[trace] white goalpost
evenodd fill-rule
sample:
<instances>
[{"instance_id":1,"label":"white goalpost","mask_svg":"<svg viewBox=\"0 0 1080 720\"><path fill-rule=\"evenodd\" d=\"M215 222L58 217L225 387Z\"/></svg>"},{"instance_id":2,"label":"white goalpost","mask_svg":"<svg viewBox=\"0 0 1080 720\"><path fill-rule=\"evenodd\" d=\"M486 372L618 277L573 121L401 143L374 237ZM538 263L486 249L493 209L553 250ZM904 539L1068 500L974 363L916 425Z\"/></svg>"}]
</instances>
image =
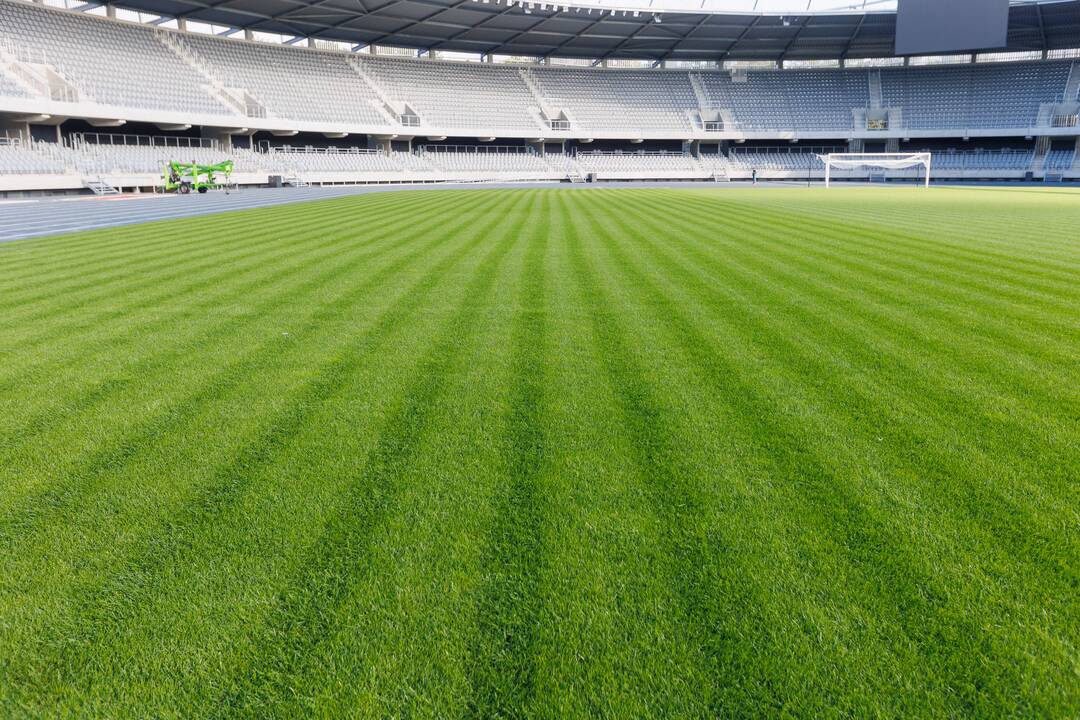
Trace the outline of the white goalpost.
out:
<instances>
[{"instance_id":1,"label":"white goalpost","mask_svg":"<svg viewBox=\"0 0 1080 720\"><path fill-rule=\"evenodd\" d=\"M819 156L825 165L825 184L828 189L831 185L833 167L839 170L852 170L867 167L874 167L889 170L899 170L923 166L925 173L924 187L929 187L930 181L932 154L928 153L832 153Z\"/></svg>"}]
</instances>

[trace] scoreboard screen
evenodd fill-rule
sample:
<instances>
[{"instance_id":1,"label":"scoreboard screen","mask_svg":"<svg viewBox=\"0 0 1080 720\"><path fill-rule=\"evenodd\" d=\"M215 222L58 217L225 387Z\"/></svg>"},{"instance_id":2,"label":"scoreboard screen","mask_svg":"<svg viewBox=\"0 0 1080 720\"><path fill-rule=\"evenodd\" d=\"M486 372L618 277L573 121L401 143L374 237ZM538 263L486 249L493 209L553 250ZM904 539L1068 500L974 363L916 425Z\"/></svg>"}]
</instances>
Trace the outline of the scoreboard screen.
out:
<instances>
[{"instance_id":1,"label":"scoreboard screen","mask_svg":"<svg viewBox=\"0 0 1080 720\"><path fill-rule=\"evenodd\" d=\"M895 48L896 55L945 54L955 52L996 49L1004 47L1007 43L1009 0L898 0Z\"/></svg>"}]
</instances>

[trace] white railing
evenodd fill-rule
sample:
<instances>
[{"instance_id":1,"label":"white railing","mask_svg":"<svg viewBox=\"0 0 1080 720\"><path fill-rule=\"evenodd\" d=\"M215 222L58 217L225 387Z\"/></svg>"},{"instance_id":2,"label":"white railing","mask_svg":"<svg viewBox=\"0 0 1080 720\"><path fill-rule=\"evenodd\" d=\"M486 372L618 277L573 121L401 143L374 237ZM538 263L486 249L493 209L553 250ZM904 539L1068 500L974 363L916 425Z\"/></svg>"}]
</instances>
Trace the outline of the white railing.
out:
<instances>
[{"instance_id":1,"label":"white railing","mask_svg":"<svg viewBox=\"0 0 1080 720\"><path fill-rule=\"evenodd\" d=\"M337 148L333 147L319 148L311 146L296 147L288 145L269 147L269 154L292 155L370 155L385 154L381 149L352 147L348 148Z\"/></svg>"},{"instance_id":2,"label":"white railing","mask_svg":"<svg viewBox=\"0 0 1080 720\"><path fill-rule=\"evenodd\" d=\"M732 148L728 151L730 156L736 156L744 154L769 154L794 155L798 156L807 155L820 155L834 153L845 153L847 149L843 146L804 146L800 144L798 148L786 147L771 147L767 146L757 147L746 147Z\"/></svg>"},{"instance_id":3,"label":"white railing","mask_svg":"<svg viewBox=\"0 0 1080 720\"><path fill-rule=\"evenodd\" d=\"M17 74L27 83L52 100L63 102L78 102L83 95L93 96L87 89L93 85L78 72L66 67L62 63L52 60L44 48L24 43L23 39L0 35L0 50L14 59L17 63L50 68L66 86L59 87L52 84L47 77L39 77L27 69L16 65L9 66L11 70Z\"/></svg>"},{"instance_id":4,"label":"white railing","mask_svg":"<svg viewBox=\"0 0 1080 720\"><path fill-rule=\"evenodd\" d=\"M586 157L689 157L689 154L679 151L651 151L647 150L631 151L583 151L579 149L574 154L575 156Z\"/></svg>"},{"instance_id":5,"label":"white railing","mask_svg":"<svg viewBox=\"0 0 1080 720\"><path fill-rule=\"evenodd\" d=\"M47 56L44 49L26 44L22 41L9 36L0 36L0 49L6 54L12 57L15 61L30 64L48 64L47 60Z\"/></svg>"},{"instance_id":6,"label":"white railing","mask_svg":"<svg viewBox=\"0 0 1080 720\"><path fill-rule=\"evenodd\" d=\"M469 145L429 145L418 148L418 153L440 153L473 154L536 154L534 148L523 146L512 146L490 145L481 146Z\"/></svg>"},{"instance_id":7,"label":"white railing","mask_svg":"<svg viewBox=\"0 0 1080 720\"><path fill-rule=\"evenodd\" d=\"M199 148L203 149L218 150L222 149L219 142L208 138L175 136L136 135L113 133L76 133L71 136L72 147L89 145L98 146Z\"/></svg>"}]
</instances>

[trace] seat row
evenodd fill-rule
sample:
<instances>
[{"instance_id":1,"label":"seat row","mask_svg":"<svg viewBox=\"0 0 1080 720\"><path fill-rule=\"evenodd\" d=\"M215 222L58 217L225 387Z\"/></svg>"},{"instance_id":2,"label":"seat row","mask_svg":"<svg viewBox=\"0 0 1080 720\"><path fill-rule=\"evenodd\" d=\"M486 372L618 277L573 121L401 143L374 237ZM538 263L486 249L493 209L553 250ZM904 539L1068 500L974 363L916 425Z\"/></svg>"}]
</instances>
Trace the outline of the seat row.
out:
<instances>
[{"instance_id":1,"label":"seat row","mask_svg":"<svg viewBox=\"0 0 1080 720\"><path fill-rule=\"evenodd\" d=\"M523 178L557 178L575 175L635 173L642 175L697 177L718 172L765 170L801 172L825 168L818 154L812 151L744 150L724 154L704 154L698 157L682 153L583 152L575 156L559 154L543 155L514 148L510 151L485 150L394 152L388 153L364 149L279 149L269 152L241 149L224 150L211 147L177 147L95 144L81 141L70 145L39 142L6 141L0 138L0 174L52 174L73 173L89 176L128 175L157 175L169 161L211 164L232 159L237 173L260 173L293 176L330 173L395 173L405 179L408 173L443 176L459 172L472 179L516 177ZM933 152L932 168L936 172L961 171L1024 171L1031 166L1035 154L1030 150ZM1045 157L1044 168L1050 172L1070 171L1077 163L1074 150L1053 150Z\"/></svg>"},{"instance_id":2,"label":"seat row","mask_svg":"<svg viewBox=\"0 0 1080 720\"><path fill-rule=\"evenodd\" d=\"M544 131L541 109L554 118L565 114L575 132L621 131L633 136L702 130L702 117L727 114L739 130L850 132L860 109L876 106L871 80L880 77L881 106L899 109L900 123L910 129L1029 128L1038 121L1042 104L1062 101L1074 61L1066 60L879 69L830 69L730 72L702 70L644 70L541 66L526 67L375 56L246 41L165 30L13 0L0 0L0 39L39 54L78 90L82 99L127 107L236 117L238 104L227 96L255 101L268 116L286 120L376 126L394 131L406 106L419 116L422 127L466 134L530 136ZM24 97L27 91L0 69L0 97Z\"/></svg>"}]
</instances>

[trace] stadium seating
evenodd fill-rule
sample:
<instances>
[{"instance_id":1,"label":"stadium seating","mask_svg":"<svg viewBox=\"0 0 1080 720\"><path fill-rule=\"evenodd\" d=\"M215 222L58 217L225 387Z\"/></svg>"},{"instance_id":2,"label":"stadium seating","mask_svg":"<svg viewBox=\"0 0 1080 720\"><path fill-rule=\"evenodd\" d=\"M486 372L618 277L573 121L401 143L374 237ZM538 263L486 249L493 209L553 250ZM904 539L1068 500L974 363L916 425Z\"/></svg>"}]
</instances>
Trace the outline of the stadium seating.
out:
<instances>
[{"instance_id":1,"label":"stadium seating","mask_svg":"<svg viewBox=\"0 0 1080 720\"><path fill-rule=\"evenodd\" d=\"M551 167L537 154L530 152L451 152L425 152L422 156L434 169L487 173L494 177L524 173L547 174L551 172Z\"/></svg>"},{"instance_id":2,"label":"stadium seating","mask_svg":"<svg viewBox=\"0 0 1080 720\"><path fill-rule=\"evenodd\" d=\"M403 170L403 166L386 153L367 151L291 152L280 152L266 153L248 153L241 157L241 162L246 162L248 166L271 171L287 173L322 172L397 172Z\"/></svg>"},{"instance_id":3,"label":"stadium seating","mask_svg":"<svg viewBox=\"0 0 1080 720\"><path fill-rule=\"evenodd\" d=\"M800 170L823 169L824 165L816 153L808 152L784 152L749 151L745 152L734 152L729 156L729 161L733 168L739 169L780 170L796 171Z\"/></svg>"},{"instance_id":4,"label":"stadium seating","mask_svg":"<svg viewBox=\"0 0 1080 720\"><path fill-rule=\"evenodd\" d=\"M680 153L579 153L576 158L577 165L587 174L594 174L601 179L613 179L690 178L703 177L709 174L691 155Z\"/></svg>"},{"instance_id":5,"label":"stadium seating","mask_svg":"<svg viewBox=\"0 0 1080 720\"><path fill-rule=\"evenodd\" d=\"M238 174L275 175L315 182L340 182L438 180L548 180L583 179L590 175L609 180L648 179L704 179L717 176L749 178L755 171L771 178L805 178L824 171L818 154L831 149L734 149L728 154L706 154L696 157L688 153L640 152L582 152L576 155L550 154L494 148L419 150L415 152L386 152L361 149L278 148L269 152L244 149L223 150L215 147L173 147L79 142L64 144L0 140L0 175L74 174L86 177L141 177L144 185L152 184L167 162L174 160L209 164L232 158ZM959 178L1018 177L1036 166L1033 150L949 150L933 152L934 176ZM1046 156L1042 168L1047 174L1072 176L1077 166L1074 150L1052 150Z\"/></svg>"},{"instance_id":6,"label":"stadium seating","mask_svg":"<svg viewBox=\"0 0 1080 720\"><path fill-rule=\"evenodd\" d=\"M42 143L32 143L12 142L0 141L0 175L5 174L21 175L28 174L51 174L64 173L69 169L60 152L53 146Z\"/></svg>"},{"instance_id":7,"label":"stadium seating","mask_svg":"<svg viewBox=\"0 0 1080 720\"><path fill-rule=\"evenodd\" d=\"M389 117L377 108L379 99L349 65L347 56L335 52L301 50L279 46L229 41L187 34L182 40L196 55L227 87L243 89L252 95L273 116L296 120L387 125Z\"/></svg>"},{"instance_id":8,"label":"stadium seating","mask_svg":"<svg viewBox=\"0 0 1080 720\"><path fill-rule=\"evenodd\" d=\"M217 163L236 154L232 151L226 153L220 149L192 147L156 147L148 146L93 144L82 144L76 149L67 149L66 156L70 164L80 171L89 175L123 174L130 173L159 173L168 162L174 161L207 164Z\"/></svg>"},{"instance_id":9,"label":"stadium seating","mask_svg":"<svg viewBox=\"0 0 1080 720\"><path fill-rule=\"evenodd\" d=\"M6 77L0 72L0 96L15 97L29 97L29 94L17 83L13 80Z\"/></svg>"},{"instance_id":10,"label":"stadium seating","mask_svg":"<svg viewBox=\"0 0 1080 720\"><path fill-rule=\"evenodd\" d=\"M701 165L709 175L729 175L733 169L729 157L720 153L715 154L705 154L700 156L698 160Z\"/></svg>"},{"instance_id":11,"label":"stadium seating","mask_svg":"<svg viewBox=\"0 0 1080 720\"><path fill-rule=\"evenodd\" d=\"M574 129L585 131L604 130L614 126L628 130L637 135L647 135L651 131L691 130L690 112L698 107L687 73L614 70L592 70L565 68L533 68L528 71L539 87L547 106L566 111Z\"/></svg>"},{"instance_id":12,"label":"stadium seating","mask_svg":"<svg viewBox=\"0 0 1080 720\"><path fill-rule=\"evenodd\" d=\"M1048 153L1044 166L1045 170L1052 172L1062 172L1072 169L1077 160L1075 151L1071 150L1053 150Z\"/></svg>"},{"instance_id":13,"label":"stadium seating","mask_svg":"<svg viewBox=\"0 0 1080 720\"><path fill-rule=\"evenodd\" d=\"M519 132L524 129L535 132L540 128L529 112L529 108L538 106L536 100L515 67L371 57L357 60L361 67L372 76L393 100L406 103L418 113L423 123L445 129Z\"/></svg>"},{"instance_id":14,"label":"stadium seating","mask_svg":"<svg viewBox=\"0 0 1080 720\"><path fill-rule=\"evenodd\" d=\"M726 109L730 111L738 129L748 131L787 131L852 130L853 109L869 107L869 85L866 71L821 70L817 71L747 72L745 81L734 82L731 73L709 72L698 73L711 109Z\"/></svg>"},{"instance_id":15,"label":"stadium seating","mask_svg":"<svg viewBox=\"0 0 1080 720\"><path fill-rule=\"evenodd\" d=\"M742 131L850 133L860 112L878 104L871 96L871 78L880 77L880 107L893 110L902 130L1031 128L1039 121L1041 105L1063 101L1072 61L1013 62L860 69L713 71L641 70L461 63L353 54L168 31L9 0L0 0L0 37L40 53L86 99L110 105L224 116L253 115L241 99L250 97L267 117L293 121L401 129L399 116L407 105L419 116L420 127L446 133L531 137L546 129L537 109L567 116L575 133L621 133L630 138L701 131L699 112L720 113ZM24 97L27 92L0 71L0 95Z\"/></svg>"},{"instance_id":16,"label":"stadium seating","mask_svg":"<svg viewBox=\"0 0 1080 720\"><path fill-rule=\"evenodd\" d=\"M16 43L42 51L47 61L80 90L82 96L100 103L128 107L223 115L229 112L206 88L206 80L174 54L156 37L154 29L129 23L119 23L92 16L49 10L22 3L0 2L0 30Z\"/></svg>"},{"instance_id":17,"label":"stadium seating","mask_svg":"<svg viewBox=\"0 0 1080 720\"><path fill-rule=\"evenodd\" d=\"M998 151L964 151L949 150L942 152L936 152L932 154L932 171L961 170L992 170L1021 171L1027 169L1031 165L1033 158L1033 151L1002 150Z\"/></svg>"},{"instance_id":18,"label":"stadium seating","mask_svg":"<svg viewBox=\"0 0 1080 720\"><path fill-rule=\"evenodd\" d=\"M1031 63L1010 63L886 69L882 71L882 98L885 106L903 108L903 126L910 129L986 128L1017 128L1034 126L1037 120L1041 103L1061 101L1072 63L1066 61Z\"/></svg>"},{"instance_id":19,"label":"stadium seating","mask_svg":"<svg viewBox=\"0 0 1080 720\"><path fill-rule=\"evenodd\" d=\"M1076 108L1066 96L1080 91L1080 64L1072 60L977 63L874 68L679 70L452 62L290 46L174 31L14 0L0 0L0 103L7 99L12 115L48 114L96 120L114 118L175 128L186 124L293 135L299 133L409 138L455 137L533 139L551 135L550 120L567 119L571 137L611 140L706 140L704 120L723 119L725 130L746 133L717 155L713 146L700 157L682 153L589 151L584 143L579 155L541 155L523 145L432 145L429 151L384 153L363 149L283 148L272 152L167 146L147 143L100 145L67 137L64 144L5 142L0 147L0 174L156 175L169 159L212 163L231 156L241 173L320 177L314 182L332 182L336 176L386 180L553 178L697 178L765 171L769 177L801 177L824 168L810 143L870 143L861 124L870 110L886 112L893 130L913 130L913 145L941 130L942 137L1012 135L1021 147L1053 128L1070 128ZM1076 153L1057 142L1046 156L1029 150L951 150L934 150L933 171L946 177L1077 175ZM27 100L90 104L85 115L49 106L26 112ZM896 132L882 138L896 147Z\"/></svg>"}]
</instances>

